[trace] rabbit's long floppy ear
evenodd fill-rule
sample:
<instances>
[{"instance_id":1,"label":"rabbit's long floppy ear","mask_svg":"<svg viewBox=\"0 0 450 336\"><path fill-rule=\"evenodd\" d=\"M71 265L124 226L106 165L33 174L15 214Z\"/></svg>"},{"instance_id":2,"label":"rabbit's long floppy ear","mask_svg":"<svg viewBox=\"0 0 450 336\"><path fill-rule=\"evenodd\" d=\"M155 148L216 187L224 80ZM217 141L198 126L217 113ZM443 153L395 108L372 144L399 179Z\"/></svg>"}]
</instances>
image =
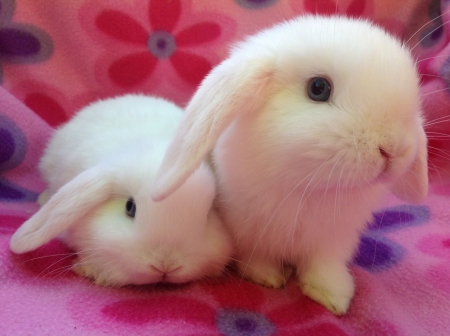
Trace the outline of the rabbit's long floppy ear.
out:
<instances>
[{"instance_id":1,"label":"rabbit's long floppy ear","mask_svg":"<svg viewBox=\"0 0 450 336\"><path fill-rule=\"evenodd\" d=\"M427 140L425 132L421 130L418 150L415 158L409 170L397 181L394 183L392 191L396 196L408 202L415 203L421 203L428 193L428 176L427 153Z\"/></svg>"},{"instance_id":2,"label":"rabbit's long floppy ear","mask_svg":"<svg viewBox=\"0 0 450 336\"><path fill-rule=\"evenodd\" d=\"M163 200L178 188L200 164L203 159L212 148L223 131L240 115L254 112L261 108L267 97L271 81L273 69L271 60L264 60L243 56L241 57L231 57L220 64L206 77L186 108L184 116L175 135L168 149L153 186L152 196L155 201Z\"/></svg>"},{"instance_id":3,"label":"rabbit's long floppy ear","mask_svg":"<svg viewBox=\"0 0 450 336\"><path fill-rule=\"evenodd\" d=\"M111 178L108 172L104 169L96 167L88 170L80 174L58 190L40 210L24 223L13 235L10 242L10 249L16 253L24 253L33 250L42 245L48 242L69 228L79 219L87 213L91 209L108 199L112 190Z\"/></svg>"}]
</instances>

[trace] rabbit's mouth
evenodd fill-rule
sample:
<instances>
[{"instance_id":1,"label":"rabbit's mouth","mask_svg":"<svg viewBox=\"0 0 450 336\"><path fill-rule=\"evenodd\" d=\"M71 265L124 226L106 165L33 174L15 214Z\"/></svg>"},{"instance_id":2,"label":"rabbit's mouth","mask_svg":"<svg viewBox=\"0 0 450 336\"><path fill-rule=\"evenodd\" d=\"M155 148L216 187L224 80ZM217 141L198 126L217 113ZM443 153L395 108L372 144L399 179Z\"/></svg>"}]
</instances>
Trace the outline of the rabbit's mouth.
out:
<instances>
[{"instance_id":1,"label":"rabbit's mouth","mask_svg":"<svg viewBox=\"0 0 450 336\"><path fill-rule=\"evenodd\" d=\"M375 177L374 182L377 183L384 183L391 182L394 180L394 176L393 175L388 167L388 164L386 164L386 165L383 171L382 171Z\"/></svg>"}]
</instances>

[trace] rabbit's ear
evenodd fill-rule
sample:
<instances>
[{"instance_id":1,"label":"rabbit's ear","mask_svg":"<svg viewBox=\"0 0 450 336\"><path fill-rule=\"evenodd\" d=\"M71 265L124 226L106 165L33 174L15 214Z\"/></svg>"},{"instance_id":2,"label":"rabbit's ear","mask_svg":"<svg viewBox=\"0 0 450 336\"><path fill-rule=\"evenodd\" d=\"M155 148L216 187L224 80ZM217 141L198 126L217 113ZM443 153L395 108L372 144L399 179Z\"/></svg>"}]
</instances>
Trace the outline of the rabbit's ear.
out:
<instances>
[{"instance_id":1,"label":"rabbit's ear","mask_svg":"<svg viewBox=\"0 0 450 336\"><path fill-rule=\"evenodd\" d=\"M268 98L273 69L271 60L252 59L243 55L238 55L242 57L231 57L220 64L206 77L186 108L185 113L176 133L168 149L153 186L152 196L155 201L159 201L167 197L181 185L200 164L203 159L215 144L217 139L230 124L240 115L252 113L259 110Z\"/></svg>"},{"instance_id":2,"label":"rabbit's ear","mask_svg":"<svg viewBox=\"0 0 450 336\"><path fill-rule=\"evenodd\" d=\"M80 174L57 191L40 210L24 223L13 235L10 242L10 249L16 253L24 253L33 250L49 241L68 229L79 219L101 203L108 199L112 191L112 180L109 173L104 169L96 167L88 170Z\"/></svg>"},{"instance_id":3,"label":"rabbit's ear","mask_svg":"<svg viewBox=\"0 0 450 336\"><path fill-rule=\"evenodd\" d=\"M418 150L414 161L409 169L393 186L392 190L395 195L403 200L413 203L421 203L428 193L428 176L427 153L427 140L425 132L421 130Z\"/></svg>"}]
</instances>

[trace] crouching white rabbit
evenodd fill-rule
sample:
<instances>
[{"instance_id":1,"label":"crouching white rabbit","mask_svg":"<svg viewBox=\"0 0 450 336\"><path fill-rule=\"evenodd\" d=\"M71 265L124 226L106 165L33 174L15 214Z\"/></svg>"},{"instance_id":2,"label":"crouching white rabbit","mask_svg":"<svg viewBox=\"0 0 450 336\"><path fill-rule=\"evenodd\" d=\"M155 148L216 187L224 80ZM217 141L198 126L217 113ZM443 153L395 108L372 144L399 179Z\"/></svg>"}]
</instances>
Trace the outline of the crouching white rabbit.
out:
<instances>
[{"instance_id":1,"label":"crouching white rabbit","mask_svg":"<svg viewBox=\"0 0 450 336\"><path fill-rule=\"evenodd\" d=\"M407 47L378 27L366 21L341 17L302 16L277 25L248 38L234 47L229 56L206 77L190 102L157 176L153 193L154 200L160 200L172 194L192 174L212 148L217 173L219 198L226 225L231 229L237 248L238 267L244 276L254 282L275 288L283 286L286 280L283 265L295 265L298 282L304 294L323 305L335 314L345 314L356 289L348 266L357 248L361 232L384 196L390 191L406 201L419 202L426 196L428 187L426 141L419 92L419 80L414 61Z\"/></svg>"},{"instance_id":2,"label":"crouching white rabbit","mask_svg":"<svg viewBox=\"0 0 450 336\"><path fill-rule=\"evenodd\" d=\"M96 284L118 286L128 284L141 284L161 282L181 283L207 276L220 275L231 255L232 246L229 234L211 207L216 194L215 179L209 166L203 163L181 188L163 202L157 203L152 200L150 191L168 144L178 125L183 112L172 103L161 99L137 95L127 95L93 103L83 109L70 121L57 130L46 149L40 165L41 172L48 184L48 190L41 196L42 208L21 226L12 237L9 248L16 253L23 253L34 249L61 235L64 241L79 254L73 268L78 274L95 279Z\"/></svg>"}]
</instances>

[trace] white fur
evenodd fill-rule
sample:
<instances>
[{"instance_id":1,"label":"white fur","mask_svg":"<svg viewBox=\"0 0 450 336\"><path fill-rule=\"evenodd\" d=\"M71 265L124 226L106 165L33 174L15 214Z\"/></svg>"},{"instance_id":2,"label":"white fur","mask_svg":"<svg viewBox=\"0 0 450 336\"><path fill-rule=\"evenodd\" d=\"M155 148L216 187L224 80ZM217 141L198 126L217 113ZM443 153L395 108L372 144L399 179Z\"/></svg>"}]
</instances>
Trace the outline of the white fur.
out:
<instances>
[{"instance_id":1,"label":"white fur","mask_svg":"<svg viewBox=\"0 0 450 336\"><path fill-rule=\"evenodd\" d=\"M299 285L304 293L338 315L346 312L354 292L354 282L346 266L355 252L361 233L381 199L390 190L407 201L419 202L426 196L428 187L426 137L423 129L419 93L419 81L414 62L407 48L381 29L365 21L339 17L304 16L283 23L259 33L236 46L228 59L215 68L205 79L187 107L185 116L167 152L154 186L153 195L155 200L164 199L180 186L212 148L218 177L221 210L237 244L239 268L248 279L267 286L280 287L286 282L283 264L296 266ZM332 83L332 95L328 102L313 102L307 95L307 80L317 76L327 77ZM387 159L379 148L391 155Z\"/></svg>"},{"instance_id":2,"label":"white fur","mask_svg":"<svg viewBox=\"0 0 450 336\"><path fill-rule=\"evenodd\" d=\"M215 197L215 180L210 168L203 163L181 188L163 202L155 203L150 196L151 186L169 143L178 125L183 111L171 103L162 99L135 95L128 95L93 103L82 110L68 123L56 131L43 156L40 167L43 175L48 182L48 190L41 196L42 208L18 229L11 239L10 249L17 253L23 253L38 247L61 234L67 243L79 253L74 270L81 274L95 279L96 283L104 285L138 284L160 282L184 282L211 275L219 275L229 259L232 247L230 236L212 209L212 204ZM135 219L126 216L125 205L128 197L133 197L137 206Z\"/></svg>"}]
</instances>

